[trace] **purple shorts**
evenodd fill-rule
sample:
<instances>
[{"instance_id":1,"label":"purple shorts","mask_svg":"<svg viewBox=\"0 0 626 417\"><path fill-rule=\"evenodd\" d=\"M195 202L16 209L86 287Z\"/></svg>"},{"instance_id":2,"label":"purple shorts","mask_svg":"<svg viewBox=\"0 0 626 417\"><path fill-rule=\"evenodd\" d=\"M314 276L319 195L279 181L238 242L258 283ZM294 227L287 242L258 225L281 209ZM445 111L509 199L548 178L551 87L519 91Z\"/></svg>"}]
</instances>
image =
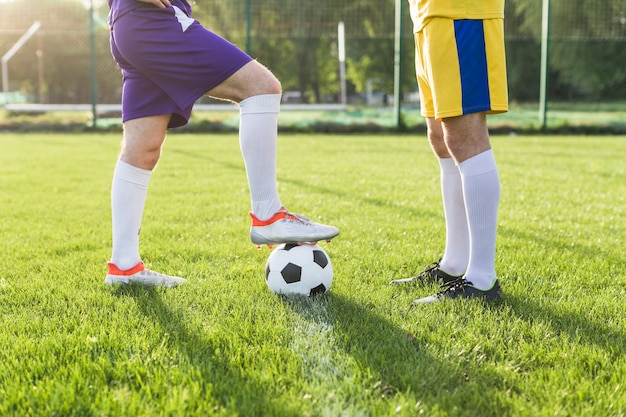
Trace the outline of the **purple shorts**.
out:
<instances>
[{"instance_id":1,"label":"purple shorts","mask_svg":"<svg viewBox=\"0 0 626 417\"><path fill-rule=\"evenodd\" d=\"M177 1L172 1L173 7L162 9L147 4L137 3L138 7L124 14L113 22L111 32L111 50L114 58L121 69L123 77L122 121L155 115L172 114L168 128L184 126L188 122L194 102L253 59L237 47L204 27L190 16L189 9L181 4L177 7Z\"/></svg>"}]
</instances>

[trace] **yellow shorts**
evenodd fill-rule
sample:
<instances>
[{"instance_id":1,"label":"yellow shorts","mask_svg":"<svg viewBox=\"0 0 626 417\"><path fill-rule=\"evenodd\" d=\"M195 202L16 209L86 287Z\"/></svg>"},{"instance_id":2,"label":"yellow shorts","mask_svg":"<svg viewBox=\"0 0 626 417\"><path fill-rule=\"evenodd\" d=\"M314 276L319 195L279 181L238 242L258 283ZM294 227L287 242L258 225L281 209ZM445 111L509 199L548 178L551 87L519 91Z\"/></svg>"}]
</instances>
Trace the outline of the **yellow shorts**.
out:
<instances>
[{"instance_id":1,"label":"yellow shorts","mask_svg":"<svg viewBox=\"0 0 626 417\"><path fill-rule=\"evenodd\" d=\"M440 119L478 112L499 113L508 111L508 97L504 40L504 26L503 19L474 20L455 20L444 18L432 18L419 33L415 33L416 55L416 72L421 102L421 112L424 117L432 117Z\"/></svg>"}]
</instances>

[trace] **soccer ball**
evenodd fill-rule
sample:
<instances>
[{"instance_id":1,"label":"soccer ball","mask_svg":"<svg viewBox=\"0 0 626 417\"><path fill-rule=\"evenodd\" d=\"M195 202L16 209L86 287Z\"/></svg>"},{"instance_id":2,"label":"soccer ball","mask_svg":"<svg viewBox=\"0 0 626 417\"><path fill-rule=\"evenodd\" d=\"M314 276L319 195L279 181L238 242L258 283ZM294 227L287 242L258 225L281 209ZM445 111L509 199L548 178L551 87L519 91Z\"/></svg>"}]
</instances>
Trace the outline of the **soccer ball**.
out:
<instances>
[{"instance_id":1,"label":"soccer ball","mask_svg":"<svg viewBox=\"0 0 626 417\"><path fill-rule=\"evenodd\" d=\"M330 288L333 278L333 270L331 260L324 250L317 246L306 244L281 244L272 251L266 263L265 273L267 286L274 294L290 295L313 296L327 292Z\"/></svg>"}]
</instances>

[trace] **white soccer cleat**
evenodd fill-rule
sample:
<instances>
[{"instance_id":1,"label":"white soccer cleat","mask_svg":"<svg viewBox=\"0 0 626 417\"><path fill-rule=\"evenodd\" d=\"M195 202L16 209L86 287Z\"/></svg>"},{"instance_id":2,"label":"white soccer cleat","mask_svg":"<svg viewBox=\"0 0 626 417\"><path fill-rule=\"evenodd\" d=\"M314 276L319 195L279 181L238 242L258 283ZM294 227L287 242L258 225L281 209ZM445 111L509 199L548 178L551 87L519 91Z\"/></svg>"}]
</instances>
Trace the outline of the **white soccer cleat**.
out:
<instances>
[{"instance_id":1,"label":"white soccer cleat","mask_svg":"<svg viewBox=\"0 0 626 417\"><path fill-rule=\"evenodd\" d=\"M250 238L252 242L258 246L265 245L269 247L285 243L315 243L319 241L329 241L340 233L337 227L316 223L304 216L294 213L290 213L283 207L269 219L265 220L260 220L251 212L252 224L250 231Z\"/></svg>"},{"instance_id":2,"label":"white soccer cleat","mask_svg":"<svg viewBox=\"0 0 626 417\"><path fill-rule=\"evenodd\" d=\"M147 286L155 286L174 287L186 282L186 280L180 277L164 275L145 268L144 264L140 261L137 265L127 270L120 270L114 263L108 263L108 272L105 278L104 283L111 286L117 284L121 285L132 284L137 284Z\"/></svg>"}]
</instances>

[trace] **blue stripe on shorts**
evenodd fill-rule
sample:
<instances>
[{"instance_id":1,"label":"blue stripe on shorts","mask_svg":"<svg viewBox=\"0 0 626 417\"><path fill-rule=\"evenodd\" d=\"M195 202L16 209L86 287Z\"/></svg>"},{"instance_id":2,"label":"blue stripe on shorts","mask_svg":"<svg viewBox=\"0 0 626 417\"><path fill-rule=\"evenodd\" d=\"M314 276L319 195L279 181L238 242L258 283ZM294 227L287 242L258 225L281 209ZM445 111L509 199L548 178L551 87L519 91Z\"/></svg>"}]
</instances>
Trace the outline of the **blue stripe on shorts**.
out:
<instances>
[{"instance_id":1,"label":"blue stripe on shorts","mask_svg":"<svg viewBox=\"0 0 626 417\"><path fill-rule=\"evenodd\" d=\"M464 114L486 111L491 109L485 41L483 22L482 20L456 20L454 24L461 78L462 104Z\"/></svg>"}]
</instances>

